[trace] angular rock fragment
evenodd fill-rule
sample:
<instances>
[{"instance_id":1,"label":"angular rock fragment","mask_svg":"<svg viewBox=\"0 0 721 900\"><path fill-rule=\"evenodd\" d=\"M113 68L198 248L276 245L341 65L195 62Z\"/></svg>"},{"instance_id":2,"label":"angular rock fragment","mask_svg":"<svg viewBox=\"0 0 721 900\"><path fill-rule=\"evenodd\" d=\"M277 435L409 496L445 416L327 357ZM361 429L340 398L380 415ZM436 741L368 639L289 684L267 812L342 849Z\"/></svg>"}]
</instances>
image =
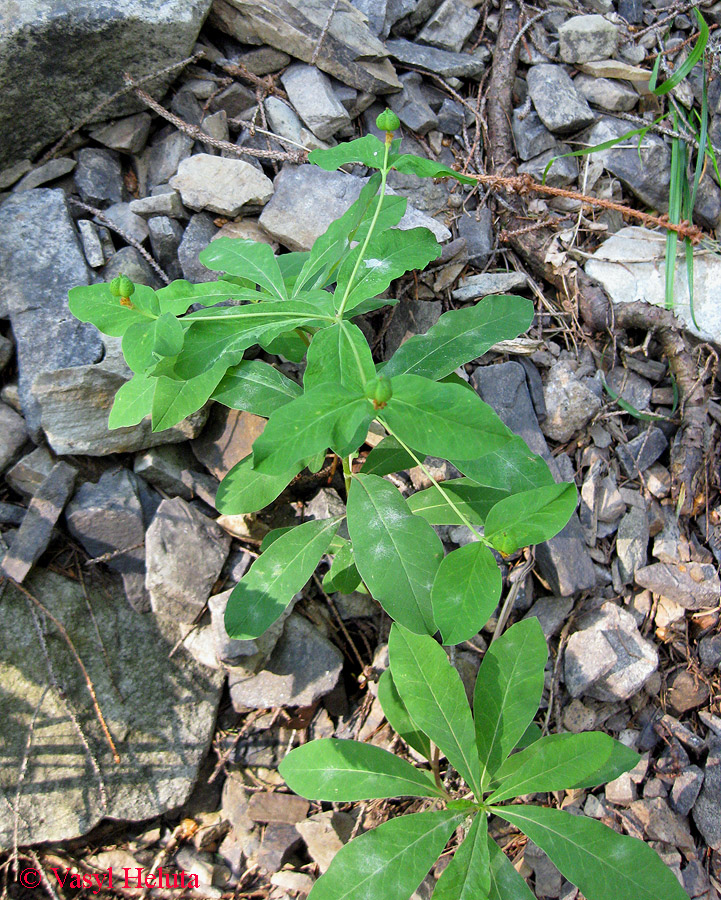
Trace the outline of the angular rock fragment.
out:
<instances>
[{"instance_id":1,"label":"angular rock fragment","mask_svg":"<svg viewBox=\"0 0 721 900\"><path fill-rule=\"evenodd\" d=\"M218 157L203 153L191 157L181 162L177 174L170 179L170 186L179 192L185 206L195 210L207 210L232 217L237 216L243 209L256 208L265 204L273 194L273 184L263 173L244 160Z\"/></svg>"},{"instance_id":2,"label":"angular rock fragment","mask_svg":"<svg viewBox=\"0 0 721 900\"><path fill-rule=\"evenodd\" d=\"M616 53L619 37L619 28L601 15L581 15L571 17L559 27L559 53L565 63L583 63L608 59Z\"/></svg>"},{"instance_id":3,"label":"angular rock fragment","mask_svg":"<svg viewBox=\"0 0 721 900\"><path fill-rule=\"evenodd\" d=\"M153 611L157 616L167 616L178 622L190 623L203 608L219 575L230 548L230 538L211 520L179 498L162 501L146 535L146 586L149 592Z\"/></svg>"},{"instance_id":4,"label":"angular rock fragment","mask_svg":"<svg viewBox=\"0 0 721 900\"><path fill-rule=\"evenodd\" d=\"M19 456L24 445L28 439L28 434L25 422L22 417L6 404L0 402L0 473L10 466Z\"/></svg>"},{"instance_id":5,"label":"angular rock fragment","mask_svg":"<svg viewBox=\"0 0 721 900\"><path fill-rule=\"evenodd\" d=\"M548 64L533 65L528 72L527 78L528 90L537 113L545 126L554 133L564 134L584 128L595 120L595 115L575 86L567 72L560 66Z\"/></svg>"},{"instance_id":6,"label":"angular rock fragment","mask_svg":"<svg viewBox=\"0 0 721 900\"><path fill-rule=\"evenodd\" d=\"M394 39L386 42L386 47L393 57L404 64L420 68L434 73L443 77L472 77L480 74L486 68L486 62L479 56L463 53L457 53L425 46L403 39Z\"/></svg>"},{"instance_id":7,"label":"angular rock fragment","mask_svg":"<svg viewBox=\"0 0 721 900\"><path fill-rule=\"evenodd\" d=\"M636 570L634 579L638 585L672 601L687 609L693 610L718 606L721 596L721 582L714 566L707 563L655 563Z\"/></svg>"},{"instance_id":8,"label":"angular rock fragment","mask_svg":"<svg viewBox=\"0 0 721 900\"><path fill-rule=\"evenodd\" d=\"M350 124L350 117L335 95L329 78L314 66L297 63L284 70L281 80L290 101L298 114L312 132L321 140L327 140L342 128Z\"/></svg>"}]
</instances>

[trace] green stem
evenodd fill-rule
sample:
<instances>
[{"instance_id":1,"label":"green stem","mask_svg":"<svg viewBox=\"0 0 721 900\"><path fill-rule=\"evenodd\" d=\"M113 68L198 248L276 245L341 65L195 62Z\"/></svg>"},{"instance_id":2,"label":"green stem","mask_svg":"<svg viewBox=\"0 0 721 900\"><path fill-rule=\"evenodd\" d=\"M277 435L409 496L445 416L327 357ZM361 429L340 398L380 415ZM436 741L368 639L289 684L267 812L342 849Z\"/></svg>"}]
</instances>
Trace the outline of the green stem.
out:
<instances>
[{"instance_id":1,"label":"green stem","mask_svg":"<svg viewBox=\"0 0 721 900\"><path fill-rule=\"evenodd\" d=\"M339 322L342 319L358 270L363 259L376 225L385 194L385 190L388 173L388 161L391 143L387 138L386 140L384 154L383 166L381 172L381 182L380 187L379 200L372 220L364 241L362 245L344 292L336 317Z\"/></svg>"},{"instance_id":2,"label":"green stem","mask_svg":"<svg viewBox=\"0 0 721 900\"><path fill-rule=\"evenodd\" d=\"M380 417L378 420L388 432L391 436L395 438L403 448L414 460L441 495L446 503L450 506L463 523L477 538L481 542L490 546L489 541L481 534L476 529L424 464L416 455L412 449L405 444L402 440Z\"/></svg>"},{"instance_id":3,"label":"green stem","mask_svg":"<svg viewBox=\"0 0 721 900\"><path fill-rule=\"evenodd\" d=\"M353 455L350 455L347 459L342 457L342 462L346 492L346 497L348 497L350 489L352 476L352 465Z\"/></svg>"}]
</instances>

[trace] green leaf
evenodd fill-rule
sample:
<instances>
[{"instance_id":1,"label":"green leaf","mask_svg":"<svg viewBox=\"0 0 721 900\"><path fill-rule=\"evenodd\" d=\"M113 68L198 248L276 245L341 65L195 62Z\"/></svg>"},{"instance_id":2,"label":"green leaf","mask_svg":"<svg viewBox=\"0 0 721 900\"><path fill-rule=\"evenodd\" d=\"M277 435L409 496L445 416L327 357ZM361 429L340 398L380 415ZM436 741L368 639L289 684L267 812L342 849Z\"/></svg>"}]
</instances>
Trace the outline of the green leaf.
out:
<instances>
[{"instance_id":1,"label":"green leaf","mask_svg":"<svg viewBox=\"0 0 721 900\"><path fill-rule=\"evenodd\" d=\"M193 283L180 279L173 282L155 292L161 313L170 313L175 316L179 316L185 313L191 305L200 304L204 307L209 307L228 300L247 300L256 302L264 296L260 294L253 288L223 280L203 283ZM265 299L271 299L268 294Z\"/></svg>"},{"instance_id":2,"label":"green leaf","mask_svg":"<svg viewBox=\"0 0 721 900\"><path fill-rule=\"evenodd\" d=\"M693 48L686 59L675 69L670 77L660 85L656 85L658 77L662 55L657 56L649 83L649 91L657 96L661 96L669 92L681 82L691 71L703 56L709 37L709 28L699 10L695 8L693 10L700 28L699 36Z\"/></svg>"},{"instance_id":3,"label":"green leaf","mask_svg":"<svg viewBox=\"0 0 721 900\"><path fill-rule=\"evenodd\" d=\"M369 298L354 307L352 311L346 318L350 319L354 319L367 313L389 306L396 306L400 300L391 297L383 296L381 297Z\"/></svg>"},{"instance_id":4,"label":"green leaf","mask_svg":"<svg viewBox=\"0 0 721 900\"><path fill-rule=\"evenodd\" d=\"M342 385L355 393L362 393L367 381L376 378L375 367L367 340L357 326L346 320L315 333L308 351L307 362L303 383L306 390L327 383Z\"/></svg>"},{"instance_id":5,"label":"green leaf","mask_svg":"<svg viewBox=\"0 0 721 900\"><path fill-rule=\"evenodd\" d=\"M345 310L346 315L364 300L377 296L387 289L392 281L408 271L425 268L428 263L439 256L441 251L440 245L434 235L427 229L422 227L405 230L395 229L373 234L349 290ZM335 295L337 308L344 297L363 246L359 245L346 256L339 270Z\"/></svg>"},{"instance_id":6,"label":"green leaf","mask_svg":"<svg viewBox=\"0 0 721 900\"><path fill-rule=\"evenodd\" d=\"M443 644L453 645L469 639L478 633L491 616L500 599L503 579L493 554L484 544L478 542L468 544L449 553L441 562L431 592L431 598L434 620L441 633Z\"/></svg>"},{"instance_id":7,"label":"green leaf","mask_svg":"<svg viewBox=\"0 0 721 900\"><path fill-rule=\"evenodd\" d=\"M345 594L351 594L362 581L355 564L353 549L350 543L346 542L342 548L336 553L330 568L323 580L323 588L328 592L339 592Z\"/></svg>"},{"instance_id":8,"label":"green leaf","mask_svg":"<svg viewBox=\"0 0 721 900\"><path fill-rule=\"evenodd\" d=\"M383 197L382 205L375 224L375 231L380 232L397 226L405 214L407 207L407 198L387 193ZM359 242L363 241L367 235L379 201L379 195L371 203L367 212L362 221L353 234L353 240Z\"/></svg>"},{"instance_id":9,"label":"green leaf","mask_svg":"<svg viewBox=\"0 0 721 900\"><path fill-rule=\"evenodd\" d=\"M426 733L461 775L477 797L481 796L481 772L475 745L473 722L464 687L458 672L452 667L444 650L434 639L426 635L416 635L394 622L389 637L389 653L391 673L398 692L414 722Z\"/></svg>"},{"instance_id":10,"label":"green leaf","mask_svg":"<svg viewBox=\"0 0 721 900\"><path fill-rule=\"evenodd\" d=\"M184 341L184 328L173 313L165 312L154 323L153 352L164 357L175 357L181 352Z\"/></svg>"},{"instance_id":11,"label":"green leaf","mask_svg":"<svg viewBox=\"0 0 721 900\"><path fill-rule=\"evenodd\" d=\"M587 900L607 900L612 897L616 900L688 900L687 895L672 872L661 860L652 848L638 839L618 834L598 821L559 810L532 806L506 806L492 808L493 812L519 828L539 847L545 851L564 876L579 888Z\"/></svg>"},{"instance_id":12,"label":"green leaf","mask_svg":"<svg viewBox=\"0 0 721 900\"><path fill-rule=\"evenodd\" d=\"M516 623L490 645L484 656L477 678L474 691L474 714L477 746L480 759L487 772L492 775L516 746L535 716L542 696L544 681L544 670L548 655L545 636L537 619L533 618Z\"/></svg>"},{"instance_id":13,"label":"green leaf","mask_svg":"<svg viewBox=\"0 0 721 900\"><path fill-rule=\"evenodd\" d=\"M310 578L339 526L341 517L333 517L328 519L308 521L282 535L254 562L249 571L234 588L229 598L225 614L225 625L229 636L234 639L246 640L258 637L283 613L295 594L301 590Z\"/></svg>"},{"instance_id":14,"label":"green leaf","mask_svg":"<svg viewBox=\"0 0 721 900\"><path fill-rule=\"evenodd\" d=\"M531 722L526 730L517 743L515 749L518 750L524 749L542 737L542 730L535 722Z\"/></svg>"},{"instance_id":15,"label":"green leaf","mask_svg":"<svg viewBox=\"0 0 721 900\"><path fill-rule=\"evenodd\" d=\"M254 442L254 465L257 470L269 474L279 474L289 469L297 460L304 459L330 447L342 458L358 448L365 438L374 411L370 401L338 384L321 384L273 412L263 432Z\"/></svg>"},{"instance_id":16,"label":"green leaf","mask_svg":"<svg viewBox=\"0 0 721 900\"><path fill-rule=\"evenodd\" d=\"M392 168L403 173L433 178L451 177L464 184L474 185L478 184L478 179L471 176L464 175L452 169L445 165L429 159L420 157L410 154L405 154L393 157Z\"/></svg>"},{"instance_id":17,"label":"green leaf","mask_svg":"<svg viewBox=\"0 0 721 900\"><path fill-rule=\"evenodd\" d=\"M490 888L488 833L488 821L485 812L477 813L465 838L456 851L451 861L443 872L433 892L433 900L483 900L488 897Z\"/></svg>"},{"instance_id":18,"label":"green leaf","mask_svg":"<svg viewBox=\"0 0 721 900\"><path fill-rule=\"evenodd\" d=\"M301 387L272 366L259 360L243 360L239 364L228 369L213 393L212 399L233 409L243 410L267 418L277 409L301 395L302 391Z\"/></svg>"},{"instance_id":19,"label":"green leaf","mask_svg":"<svg viewBox=\"0 0 721 900\"><path fill-rule=\"evenodd\" d=\"M380 184L380 174L375 174L362 189L358 198L341 217L333 221L324 233L317 238L295 283L294 296L307 284L322 286L331 279L331 274L349 250L356 231L369 209Z\"/></svg>"},{"instance_id":20,"label":"green leaf","mask_svg":"<svg viewBox=\"0 0 721 900\"><path fill-rule=\"evenodd\" d=\"M122 305L119 298L111 295L109 283L77 286L68 292L68 304L71 313L82 322L92 323L103 333L110 336L122 337L130 326L136 323L150 323L160 313L154 290L138 283L132 296L132 308Z\"/></svg>"},{"instance_id":21,"label":"green leaf","mask_svg":"<svg viewBox=\"0 0 721 900\"><path fill-rule=\"evenodd\" d=\"M513 435L507 444L486 454L482 458L451 460L458 469L478 484L488 486L511 493L530 490L542 486L556 484L553 476L547 464L543 458L531 452L521 437Z\"/></svg>"},{"instance_id":22,"label":"green leaf","mask_svg":"<svg viewBox=\"0 0 721 900\"><path fill-rule=\"evenodd\" d=\"M151 414L153 397L156 385L156 379L142 374L134 374L132 378L121 386L115 395L108 423L108 429L134 426Z\"/></svg>"},{"instance_id":23,"label":"green leaf","mask_svg":"<svg viewBox=\"0 0 721 900\"><path fill-rule=\"evenodd\" d=\"M280 269L288 293L291 294L295 286L296 281L307 261L310 255L310 251L294 251L276 256L276 261Z\"/></svg>"},{"instance_id":24,"label":"green leaf","mask_svg":"<svg viewBox=\"0 0 721 900\"><path fill-rule=\"evenodd\" d=\"M424 334L413 336L402 344L382 370L388 377L411 374L437 380L449 374L462 365L481 356L499 341L515 338L530 327L534 312L533 303L528 299L512 295L498 295L488 297L473 306L447 312Z\"/></svg>"},{"instance_id":25,"label":"green leaf","mask_svg":"<svg viewBox=\"0 0 721 900\"><path fill-rule=\"evenodd\" d=\"M253 467L253 457L249 455L234 465L220 483L216 496L215 506L221 514L238 515L257 511L264 508L277 498L303 467L305 462L300 461L289 467L287 471L276 475L270 475L256 471Z\"/></svg>"},{"instance_id":26,"label":"green leaf","mask_svg":"<svg viewBox=\"0 0 721 900\"><path fill-rule=\"evenodd\" d=\"M431 744L427 736L419 729L410 716L395 686L390 669L385 669L378 680L378 697L386 719L393 729L404 741L427 759L431 760Z\"/></svg>"},{"instance_id":27,"label":"green leaf","mask_svg":"<svg viewBox=\"0 0 721 900\"><path fill-rule=\"evenodd\" d=\"M446 810L411 814L391 819L376 828L357 837L340 849L333 859L327 871L315 882L308 900L368 900L375 897L384 900L407 900L425 878L455 829L463 818L463 814Z\"/></svg>"},{"instance_id":28,"label":"green leaf","mask_svg":"<svg viewBox=\"0 0 721 900\"><path fill-rule=\"evenodd\" d=\"M223 237L215 240L199 254L198 260L207 268L217 271L222 271L251 280L276 298L282 300L288 297L282 274L272 249L268 244L236 238Z\"/></svg>"},{"instance_id":29,"label":"green leaf","mask_svg":"<svg viewBox=\"0 0 721 900\"><path fill-rule=\"evenodd\" d=\"M590 787L608 782L634 767L640 761L637 753L605 734L597 731L577 734L556 734L541 738L525 749L508 757L494 775L493 782L495 789L488 802L492 803L530 793Z\"/></svg>"},{"instance_id":30,"label":"green leaf","mask_svg":"<svg viewBox=\"0 0 721 900\"><path fill-rule=\"evenodd\" d=\"M201 310L190 314L183 319L184 326L190 329L186 334L183 352L176 366L177 377L189 378L201 373L209 368L223 355L227 356L228 366L239 363L245 350L255 343L267 342L299 327L323 327L333 319L319 310L316 304L297 300L284 302L276 301L232 307L224 307Z\"/></svg>"},{"instance_id":31,"label":"green leaf","mask_svg":"<svg viewBox=\"0 0 721 900\"><path fill-rule=\"evenodd\" d=\"M382 168L384 157L384 144L374 134L368 134L363 137L349 142L345 142L326 149L315 149L308 155L308 161L327 171L334 171L347 164L359 164L378 169Z\"/></svg>"},{"instance_id":32,"label":"green leaf","mask_svg":"<svg viewBox=\"0 0 721 900\"><path fill-rule=\"evenodd\" d=\"M372 595L393 619L412 631L423 634L435 632L430 599L431 588L443 554L443 545L435 532L428 523L412 514L400 493L393 485L377 476L361 474L353 478L348 498L347 519L357 569Z\"/></svg>"},{"instance_id":33,"label":"green leaf","mask_svg":"<svg viewBox=\"0 0 721 900\"><path fill-rule=\"evenodd\" d=\"M489 895L490 900L537 900L523 878L516 870L510 861L492 838L488 837L490 886Z\"/></svg>"},{"instance_id":34,"label":"green leaf","mask_svg":"<svg viewBox=\"0 0 721 900\"><path fill-rule=\"evenodd\" d=\"M331 802L349 802L358 800L406 796L421 797L444 797L445 792L437 787L430 772L418 769L406 761L379 747L351 740L319 739L305 744L291 751L280 764L279 771L292 791L303 797Z\"/></svg>"},{"instance_id":35,"label":"green leaf","mask_svg":"<svg viewBox=\"0 0 721 900\"><path fill-rule=\"evenodd\" d=\"M444 497L444 493L449 495L455 505L471 524L482 525L490 509L500 500L509 495L507 491L478 485L469 479L463 478L456 478L442 482L440 490L434 485L427 489L417 492L409 497L408 504L412 511L432 524L466 524L457 511L452 508Z\"/></svg>"},{"instance_id":36,"label":"green leaf","mask_svg":"<svg viewBox=\"0 0 721 900\"><path fill-rule=\"evenodd\" d=\"M125 361L134 373L147 373L157 364L157 357L153 351L155 335L155 319L144 317L142 321L137 321L127 327L123 336L121 344Z\"/></svg>"},{"instance_id":37,"label":"green leaf","mask_svg":"<svg viewBox=\"0 0 721 900\"><path fill-rule=\"evenodd\" d=\"M408 469L416 465L415 461L393 436L386 436L369 454L363 464L363 475L373 474L381 476ZM426 454L418 454L424 459Z\"/></svg>"},{"instance_id":38,"label":"green leaf","mask_svg":"<svg viewBox=\"0 0 721 900\"><path fill-rule=\"evenodd\" d=\"M478 457L504 446L512 439L512 433L491 407L470 391L454 384L440 384L415 375L403 375L392 379L393 396L382 413L382 421L388 424L388 430L394 433L407 445L425 454L450 459L464 455Z\"/></svg>"},{"instance_id":39,"label":"green leaf","mask_svg":"<svg viewBox=\"0 0 721 900\"><path fill-rule=\"evenodd\" d=\"M563 482L516 494L499 501L488 513L485 524L485 536L496 549L508 555L521 547L546 541L558 533L567 523L576 508L577 496L575 484Z\"/></svg>"},{"instance_id":40,"label":"green leaf","mask_svg":"<svg viewBox=\"0 0 721 900\"><path fill-rule=\"evenodd\" d=\"M308 348L308 344L298 332L294 330L282 334L270 340L266 340L262 339L258 342L262 348L271 354L280 356L293 362L299 363L304 360Z\"/></svg>"},{"instance_id":41,"label":"green leaf","mask_svg":"<svg viewBox=\"0 0 721 900\"><path fill-rule=\"evenodd\" d=\"M156 383L152 406L152 423L154 432L172 427L201 408L207 401L222 377L225 370L225 363L221 360L215 367L194 378L184 381L179 381L163 376L155 379Z\"/></svg>"}]
</instances>

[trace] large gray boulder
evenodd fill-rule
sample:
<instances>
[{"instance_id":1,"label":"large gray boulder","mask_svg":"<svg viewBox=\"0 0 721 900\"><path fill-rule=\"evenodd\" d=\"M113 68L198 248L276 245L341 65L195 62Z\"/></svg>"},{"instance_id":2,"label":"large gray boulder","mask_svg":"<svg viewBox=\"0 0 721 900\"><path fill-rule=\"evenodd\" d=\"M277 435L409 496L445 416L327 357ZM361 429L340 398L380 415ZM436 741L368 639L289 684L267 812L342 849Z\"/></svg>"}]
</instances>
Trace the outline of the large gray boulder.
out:
<instances>
[{"instance_id":1,"label":"large gray boulder","mask_svg":"<svg viewBox=\"0 0 721 900\"><path fill-rule=\"evenodd\" d=\"M68 308L68 291L75 286L89 284L89 272L61 190L39 188L11 195L0 206L0 317L10 316L17 352L20 400L31 437L38 443L40 434L40 407L30 391L40 373L67 367L82 366L98 362L104 354L103 343L96 328L73 317ZM6 139L4 147L12 142Z\"/></svg>"},{"instance_id":2,"label":"large gray boulder","mask_svg":"<svg viewBox=\"0 0 721 900\"><path fill-rule=\"evenodd\" d=\"M115 762L90 698L86 678L72 655L56 624L9 582L0 601L4 638L0 651L3 721L3 756L14 763L0 767L0 849L9 850L14 845L64 841L85 834L105 817L136 821L149 819L183 804L191 792L212 737L223 674L197 664L181 645L172 657L170 651L181 634L177 623L134 612L119 589L86 581L88 598L78 583L44 570L36 570L25 584L64 627L93 684L97 702L120 758ZM19 764L27 759L22 786L18 786ZM88 601L95 615L88 615Z\"/></svg>"},{"instance_id":3,"label":"large gray boulder","mask_svg":"<svg viewBox=\"0 0 721 900\"><path fill-rule=\"evenodd\" d=\"M124 87L123 72L138 77L153 73L189 56L213 0L21 0L0 0L0 119L3 123L4 138L0 147L0 169L36 152L88 117L97 122L141 109L138 101L129 93L92 117L94 108ZM159 96L177 72L149 84L150 92Z\"/></svg>"}]
</instances>

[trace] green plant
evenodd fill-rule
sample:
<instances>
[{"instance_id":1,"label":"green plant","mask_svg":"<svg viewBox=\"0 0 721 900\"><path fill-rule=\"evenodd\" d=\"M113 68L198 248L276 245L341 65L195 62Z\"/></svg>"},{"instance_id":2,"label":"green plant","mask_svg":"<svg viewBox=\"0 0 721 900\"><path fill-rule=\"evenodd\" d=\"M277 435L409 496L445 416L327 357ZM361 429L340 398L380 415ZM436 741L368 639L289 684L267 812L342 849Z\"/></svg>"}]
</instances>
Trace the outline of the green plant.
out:
<instances>
[{"instance_id":1,"label":"green plant","mask_svg":"<svg viewBox=\"0 0 721 900\"><path fill-rule=\"evenodd\" d=\"M395 817L344 845L310 893L311 900L406 900L420 884L458 827L466 833L434 889L433 900L533 900L533 894L488 831L489 816L496 816L517 827L545 851L566 878L591 900L684 900L686 893L652 848L637 839L621 835L597 821L546 806L505 802L528 794L597 786L633 768L640 759L635 752L601 732L543 736L533 721L542 693L547 652L545 637L536 618L513 626L486 651L475 685L473 717L460 678L441 647L429 636L414 634L394 623L389 638L390 668L382 674L377 691L387 720L414 750L429 761L430 768L420 768L372 744L332 739L313 741L289 752L279 769L291 789L308 798L336 802L398 797L428 798L429 810ZM439 753L447 759L446 773L441 772Z\"/></svg>"},{"instance_id":2,"label":"green plant","mask_svg":"<svg viewBox=\"0 0 721 900\"><path fill-rule=\"evenodd\" d=\"M501 340L515 337L532 323L533 303L518 296L491 296L474 306L446 312L428 332L406 341L387 363L377 365L354 317L396 302L381 296L395 278L426 265L441 252L436 238L425 228L398 229L407 200L385 193L389 170L475 181L429 159L402 154L392 132L397 118L385 113L378 119L387 132L384 142L372 135L311 154L309 160L330 171L354 162L379 170L363 188L357 201L318 238L311 251L275 256L268 245L224 237L214 242L199 256L205 266L224 273L218 281L196 285L180 280L156 291L122 277L110 283L73 288L69 298L71 312L109 335L121 336L124 355L135 376L118 390L110 416L109 427L132 426L150 413L154 430L169 428L211 399L269 418L249 457L241 461L221 483L215 503L223 514L250 514L270 504L303 468L321 469L329 448L342 459L347 495L348 541L337 534L341 518L310 522L268 535L261 555L234 590L227 605L226 626L231 638L256 638L278 618L327 552L334 556L325 586L349 592L364 584L394 620L420 635L440 633L445 644L454 644L476 635L500 599L502 579L492 550L505 554L552 537L565 525L577 502L573 483L555 483L550 471L454 371ZM302 387L264 361L243 359L244 351L254 344L306 363ZM382 476L416 465L424 468L432 486L407 500ZM467 525L478 540L446 555L432 524ZM427 454L449 459L464 475L440 485L423 463ZM354 459L374 418L388 434L354 472ZM192 303L204 307L188 314ZM236 305L216 305L231 298Z\"/></svg>"},{"instance_id":3,"label":"green plant","mask_svg":"<svg viewBox=\"0 0 721 900\"><path fill-rule=\"evenodd\" d=\"M433 777L380 750L362 745L350 752L361 768L343 782L334 761L344 744L321 742L301 751L315 759L316 782L297 778L298 750L282 765L291 785L324 798L326 781L339 789L330 799L355 799L363 779L396 795L399 783L414 784L414 793L444 800L447 809L389 822L373 833L406 850L417 885L457 825L473 814L472 836L444 878L441 896L487 896L520 897L526 889L500 853L486 843L486 814L518 787L517 756L504 761L527 729L538 704L543 669L537 624L515 626L488 650L477 689L476 728L481 755L473 749L473 726L458 679L434 635L450 646L476 635L499 603L503 581L495 557L550 538L563 528L576 506L575 484L555 482L549 469L455 371L502 340L514 338L532 324L533 303L518 296L490 296L476 305L446 312L428 332L408 339L387 362L378 364L354 318L397 302L382 295L394 279L437 258L441 247L426 228L398 229L407 201L385 191L391 169L427 177L451 177L470 184L476 180L430 160L400 153L392 113L378 118L386 141L371 135L309 155L310 161L330 171L355 162L376 170L349 209L307 251L275 256L268 245L225 237L212 243L199 257L208 268L223 273L219 280L198 285L179 280L157 291L124 280L72 289L68 302L75 316L122 340L122 349L134 376L117 393L108 424L111 428L134 425L150 414L154 431L170 427L212 400L268 419L252 450L221 482L215 503L221 513L254 513L271 503L303 468L321 469L329 449L342 460L347 500L347 539L338 534L342 516L272 531L263 542L261 555L230 594L225 628L233 639L254 639L278 619L327 553L333 559L323 585L330 591L368 590L395 622L391 634L391 672L379 682L387 718L409 744L433 759ZM631 765L629 752L600 735L587 748L596 778L612 777ZM530 745L531 769L564 759L565 748L587 747L588 736L559 736ZM243 359L245 351L256 343L269 353L306 362L302 386L265 361ZM455 798L443 784L429 738L463 777L476 799ZM419 465L432 485L407 499L382 476ZM446 554L433 525L467 525L477 540ZM394 876L387 865L377 882L379 900L406 896L414 889L405 873ZM425 463L427 455L448 459L463 475L440 484ZM365 868L370 836L364 835L337 858ZM387 434L364 460L357 455L374 419ZM325 877L314 890L318 897L361 896ZM523 790L552 790L557 782L540 772ZM588 777L588 763L575 759L576 784ZM518 808L504 808L503 815L517 824ZM377 764L361 775L369 753ZM498 723L493 740L486 715ZM416 840L424 864L410 850ZM544 822L526 829L541 834Z\"/></svg>"}]
</instances>

